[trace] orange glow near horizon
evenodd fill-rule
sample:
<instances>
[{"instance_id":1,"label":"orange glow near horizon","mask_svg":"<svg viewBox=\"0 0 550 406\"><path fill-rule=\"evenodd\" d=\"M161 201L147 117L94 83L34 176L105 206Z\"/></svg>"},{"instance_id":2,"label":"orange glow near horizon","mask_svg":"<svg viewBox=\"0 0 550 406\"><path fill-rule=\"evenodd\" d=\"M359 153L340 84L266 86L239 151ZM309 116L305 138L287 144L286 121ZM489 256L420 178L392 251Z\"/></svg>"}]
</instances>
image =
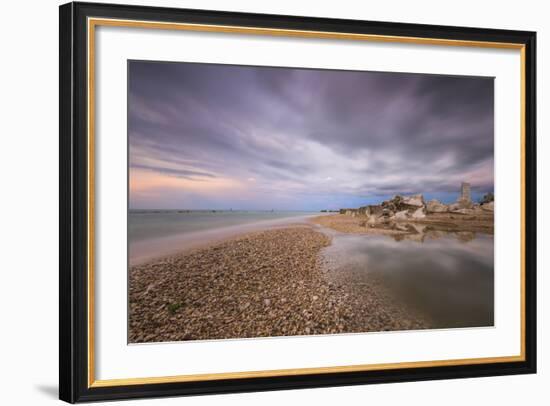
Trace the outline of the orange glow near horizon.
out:
<instances>
[{"instance_id":1,"label":"orange glow near horizon","mask_svg":"<svg viewBox=\"0 0 550 406\"><path fill-rule=\"evenodd\" d=\"M160 189L184 190L190 192L199 192L206 195L211 194L215 194L220 192L237 191L242 192L246 190L246 184L230 178L212 178L188 179L140 169L131 169L130 174L130 181L129 183L130 193L139 193L148 192Z\"/></svg>"}]
</instances>

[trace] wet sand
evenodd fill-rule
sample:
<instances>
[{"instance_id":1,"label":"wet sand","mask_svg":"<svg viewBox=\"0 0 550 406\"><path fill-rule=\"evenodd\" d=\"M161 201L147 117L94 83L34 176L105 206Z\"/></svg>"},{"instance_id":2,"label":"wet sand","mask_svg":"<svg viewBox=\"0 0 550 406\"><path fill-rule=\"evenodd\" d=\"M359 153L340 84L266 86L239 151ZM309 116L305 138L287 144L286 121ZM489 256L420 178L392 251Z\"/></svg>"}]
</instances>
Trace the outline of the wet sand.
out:
<instances>
[{"instance_id":1,"label":"wet sand","mask_svg":"<svg viewBox=\"0 0 550 406\"><path fill-rule=\"evenodd\" d=\"M188 340L286 336L417 329L430 327L430 321L410 313L392 299L375 280L362 283L359 289L331 270L320 252L331 244L330 233L319 232L319 226L296 225L251 233L190 251L133 266L129 269L129 342L133 343Z\"/></svg>"}]
</instances>

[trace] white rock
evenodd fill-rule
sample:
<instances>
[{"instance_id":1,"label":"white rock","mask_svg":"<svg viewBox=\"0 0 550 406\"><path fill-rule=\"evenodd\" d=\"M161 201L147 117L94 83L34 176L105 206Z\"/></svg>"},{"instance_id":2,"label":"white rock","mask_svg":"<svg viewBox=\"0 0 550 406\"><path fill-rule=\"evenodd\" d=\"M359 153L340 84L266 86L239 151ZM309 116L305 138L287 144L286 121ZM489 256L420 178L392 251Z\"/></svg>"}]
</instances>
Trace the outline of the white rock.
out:
<instances>
[{"instance_id":1,"label":"white rock","mask_svg":"<svg viewBox=\"0 0 550 406\"><path fill-rule=\"evenodd\" d=\"M412 215L412 218L417 219L422 219L426 217L423 207L419 207Z\"/></svg>"},{"instance_id":2,"label":"white rock","mask_svg":"<svg viewBox=\"0 0 550 406\"><path fill-rule=\"evenodd\" d=\"M410 206L422 207L424 206L424 202L423 195L421 194L416 194L418 195L407 196L403 197L403 203Z\"/></svg>"},{"instance_id":3,"label":"white rock","mask_svg":"<svg viewBox=\"0 0 550 406\"><path fill-rule=\"evenodd\" d=\"M403 210L398 212L394 214L395 220L405 220L409 217L408 210Z\"/></svg>"},{"instance_id":4,"label":"white rock","mask_svg":"<svg viewBox=\"0 0 550 406\"><path fill-rule=\"evenodd\" d=\"M442 203L435 199L429 201L426 205L426 209L428 213L441 213L448 212L449 209L448 206Z\"/></svg>"}]
</instances>

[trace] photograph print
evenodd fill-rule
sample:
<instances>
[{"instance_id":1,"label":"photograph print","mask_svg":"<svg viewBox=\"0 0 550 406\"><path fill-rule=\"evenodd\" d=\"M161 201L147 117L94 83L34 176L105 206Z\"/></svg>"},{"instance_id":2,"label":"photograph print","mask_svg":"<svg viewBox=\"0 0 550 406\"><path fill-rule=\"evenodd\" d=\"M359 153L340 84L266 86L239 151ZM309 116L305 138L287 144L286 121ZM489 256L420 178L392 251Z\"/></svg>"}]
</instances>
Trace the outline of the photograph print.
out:
<instances>
[{"instance_id":1,"label":"photograph print","mask_svg":"<svg viewBox=\"0 0 550 406\"><path fill-rule=\"evenodd\" d=\"M430 329L485 328L494 326L494 78L391 72L356 71L129 60L128 65L128 343L143 343L362 333Z\"/></svg>"}]
</instances>

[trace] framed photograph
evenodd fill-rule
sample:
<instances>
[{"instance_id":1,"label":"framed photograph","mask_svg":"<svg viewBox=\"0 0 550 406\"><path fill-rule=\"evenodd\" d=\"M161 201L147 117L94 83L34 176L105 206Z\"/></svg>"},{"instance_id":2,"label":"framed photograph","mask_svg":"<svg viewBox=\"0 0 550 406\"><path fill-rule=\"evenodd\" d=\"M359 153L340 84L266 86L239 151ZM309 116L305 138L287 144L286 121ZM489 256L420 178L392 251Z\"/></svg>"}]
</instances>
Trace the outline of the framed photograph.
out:
<instances>
[{"instance_id":1,"label":"framed photograph","mask_svg":"<svg viewBox=\"0 0 550 406\"><path fill-rule=\"evenodd\" d=\"M536 372L536 265L535 36L533 32L84 3L70 3L60 7L60 399L70 402L299 388L530 373Z\"/></svg>"}]
</instances>

